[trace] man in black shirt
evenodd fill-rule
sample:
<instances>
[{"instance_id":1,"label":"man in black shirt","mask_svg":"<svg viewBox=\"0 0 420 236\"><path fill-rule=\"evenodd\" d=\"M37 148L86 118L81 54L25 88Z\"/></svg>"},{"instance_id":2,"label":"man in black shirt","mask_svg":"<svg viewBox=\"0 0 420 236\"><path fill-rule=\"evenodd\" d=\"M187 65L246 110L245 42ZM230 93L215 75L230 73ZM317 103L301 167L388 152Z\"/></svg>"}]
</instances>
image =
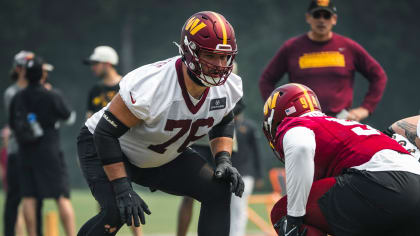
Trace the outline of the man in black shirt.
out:
<instances>
[{"instance_id":1,"label":"man in black shirt","mask_svg":"<svg viewBox=\"0 0 420 236\"><path fill-rule=\"evenodd\" d=\"M16 134L18 143L18 150L19 154L22 158L22 163L20 166L19 177L21 192L23 199L23 206L27 230L29 236L37 235L35 229L36 220L35 216L36 198L54 198L57 202L67 236L76 236L73 208L64 188L66 187L63 165L60 158L59 135L56 125L56 121L63 120L67 123L74 122L74 117L69 107L61 95L54 90L49 91L40 82L45 72L43 68L44 63L40 58L36 57L26 62L26 77L28 81L28 86L16 94L11 101L9 122L12 129ZM24 129L21 121L25 121L22 117L32 120L36 119L34 125L25 126L30 130L34 131L32 140L22 139L20 134Z\"/></svg>"},{"instance_id":2,"label":"man in black shirt","mask_svg":"<svg viewBox=\"0 0 420 236\"><path fill-rule=\"evenodd\" d=\"M116 70L115 66L118 65L118 56L115 50L108 46L97 46L94 50L90 57L84 60L84 64L90 65L91 69L96 77L102 79L90 89L88 97L86 118L89 118L93 114L100 110L108 104L119 90L119 82L121 79L121 77Z\"/></svg>"}]
</instances>

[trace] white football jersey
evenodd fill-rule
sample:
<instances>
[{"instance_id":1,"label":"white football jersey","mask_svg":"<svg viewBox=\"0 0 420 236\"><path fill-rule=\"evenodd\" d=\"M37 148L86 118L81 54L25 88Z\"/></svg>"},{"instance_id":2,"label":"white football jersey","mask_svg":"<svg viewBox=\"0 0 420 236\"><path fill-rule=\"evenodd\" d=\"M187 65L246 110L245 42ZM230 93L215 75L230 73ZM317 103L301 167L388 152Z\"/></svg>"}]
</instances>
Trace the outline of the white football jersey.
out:
<instances>
[{"instance_id":1,"label":"white football jersey","mask_svg":"<svg viewBox=\"0 0 420 236\"><path fill-rule=\"evenodd\" d=\"M408 151L412 155L418 160L420 161L420 150L406 138L404 136L397 134L393 134L392 138L395 140Z\"/></svg>"},{"instance_id":2,"label":"white football jersey","mask_svg":"<svg viewBox=\"0 0 420 236\"><path fill-rule=\"evenodd\" d=\"M174 159L184 150L198 139L205 135L231 111L242 96L242 82L239 76L232 73L223 85L207 88L198 103L192 101L185 87L182 69L182 62L180 56L143 66L129 73L121 80L119 93L128 109L138 118L144 120L143 124L133 127L119 139L122 150L132 164L142 168L150 168L163 165ZM92 133L107 107L93 115L85 124Z\"/></svg>"}]
</instances>

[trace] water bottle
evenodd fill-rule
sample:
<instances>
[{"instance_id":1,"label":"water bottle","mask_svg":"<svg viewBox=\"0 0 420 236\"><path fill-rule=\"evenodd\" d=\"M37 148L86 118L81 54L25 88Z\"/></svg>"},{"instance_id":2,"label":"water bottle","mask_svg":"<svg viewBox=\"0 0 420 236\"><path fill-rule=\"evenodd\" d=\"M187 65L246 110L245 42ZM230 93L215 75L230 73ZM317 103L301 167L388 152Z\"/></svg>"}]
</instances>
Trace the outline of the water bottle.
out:
<instances>
[{"instance_id":1,"label":"water bottle","mask_svg":"<svg viewBox=\"0 0 420 236\"><path fill-rule=\"evenodd\" d=\"M34 135L34 137L38 138L43 136L43 130L41 126L37 120L36 114L32 113L29 113L27 117L29 123Z\"/></svg>"}]
</instances>

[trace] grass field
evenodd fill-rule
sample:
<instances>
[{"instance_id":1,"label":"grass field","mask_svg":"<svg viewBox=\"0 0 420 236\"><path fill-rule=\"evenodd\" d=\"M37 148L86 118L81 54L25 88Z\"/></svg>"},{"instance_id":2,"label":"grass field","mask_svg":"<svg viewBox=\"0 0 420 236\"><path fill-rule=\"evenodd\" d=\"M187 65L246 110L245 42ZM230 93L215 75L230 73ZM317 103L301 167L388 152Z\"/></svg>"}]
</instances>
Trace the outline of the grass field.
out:
<instances>
[{"instance_id":1,"label":"grass field","mask_svg":"<svg viewBox=\"0 0 420 236\"><path fill-rule=\"evenodd\" d=\"M146 225L142 226L144 235L157 235L161 234L168 235L175 235L178 207L180 203L181 197L174 196L159 192L152 193L144 189L140 189L139 193L146 202L152 212L151 216L146 216ZM76 216L76 226L78 230L83 223L97 213L97 205L95 201L88 190L74 190L71 197ZM189 231L191 235L195 235L197 229L197 225L199 209L199 204L197 201L194 205L194 210L193 221L190 226ZM0 191L0 220L0 234L3 234L3 223L4 201L5 196L4 192ZM54 200L45 200L43 212L44 218L49 211L56 211L56 206ZM267 219L267 214L263 205L256 205L251 207L258 213L266 219ZM248 222L247 232L254 235L261 231L251 222ZM125 226L119 231L118 235L130 235L129 228ZM63 231L60 224L60 235L64 235Z\"/></svg>"}]
</instances>

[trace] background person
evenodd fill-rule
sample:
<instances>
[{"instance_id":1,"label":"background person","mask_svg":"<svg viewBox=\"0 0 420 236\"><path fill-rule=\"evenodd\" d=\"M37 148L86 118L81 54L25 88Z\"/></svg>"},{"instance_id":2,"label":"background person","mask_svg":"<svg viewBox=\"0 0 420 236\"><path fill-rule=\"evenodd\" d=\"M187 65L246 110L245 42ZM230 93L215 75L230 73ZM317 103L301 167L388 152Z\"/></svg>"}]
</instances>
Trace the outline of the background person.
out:
<instances>
[{"instance_id":1,"label":"background person","mask_svg":"<svg viewBox=\"0 0 420 236\"><path fill-rule=\"evenodd\" d=\"M34 57L25 63L25 76L28 81L28 86L16 94L11 101L9 122L12 129L18 139L19 150L19 154L22 158L22 163L19 173L19 183L23 199L23 208L28 236L38 235L35 227L37 220L34 213L37 206L36 199L53 198L56 200L65 231L68 236L75 236L75 222L73 209L70 200L65 195L66 188L65 181L62 159L60 158L59 141L59 135L55 125L58 120L66 120L70 123L75 121L71 111L63 99L62 96L53 90L49 91L41 84L41 79L44 73L43 60L38 57ZM28 119L29 113L35 116L39 126L37 139L25 142L20 138L21 124L22 119Z\"/></svg>"},{"instance_id":2,"label":"background person","mask_svg":"<svg viewBox=\"0 0 420 236\"><path fill-rule=\"evenodd\" d=\"M303 84L311 88L318 96L324 112L328 115L346 119L360 121L368 117L375 109L382 97L387 81L387 76L380 65L366 50L353 40L331 31L337 22L337 12L332 0L311 0L305 19L310 26L309 32L300 36L292 38L285 42L272 59L264 70L259 81L259 87L263 100L266 100L286 72L289 77L289 81ZM369 82L369 87L361 106L352 109L354 80L355 71L361 73Z\"/></svg>"},{"instance_id":3,"label":"background person","mask_svg":"<svg viewBox=\"0 0 420 236\"><path fill-rule=\"evenodd\" d=\"M83 60L86 65L90 65L90 67L95 76L100 79L90 90L88 96L86 117L89 118L93 114L100 110L108 104L119 90L119 83L121 79L121 75L119 75L115 67L118 65L119 59L117 52L111 47L107 46L99 46L94 49L92 54L87 59Z\"/></svg>"},{"instance_id":4,"label":"background person","mask_svg":"<svg viewBox=\"0 0 420 236\"><path fill-rule=\"evenodd\" d=\"M235 117L235 135L237 143L237 151L232 153L232 165L238 170L242 177L245 185L245 189L242 197L238 197L232 194L231 203L231 217L230 236L246 236L246 229L248 218L248 214L247 210L248 206L248 198L253 193L254 185L258 188L263 187L262 170L262 162L260 150L258 145L259 141L259 134L260 130L253 121L245 117L243 111L245 108L245 104L241 99L235 107L234 111Z\"/></svg>"},{"instance_id":5,"label":"background person","mask_svg":"<svg viewBox=\"0 0 420 236\"><path fill-rule=\"evenodd\" d=\"M281 86L274 91L264 105L264 117L263 130L268 142L281 161L285 163L287 194L276 203L271 212L271 220L280 235L308 235L308 236L329 234L334 235L418 235L420 227L414 223L420 215L419 199L420 195L420 163L393 139L367 125L352 121L329 117L322 113L316 94L306 86L294 83Z\"/></svg>"},{"instance_id":6,"label":"background person","mask_svg":"<svg viewBox=\"0 0 420 236\"><path fill-rule=\"evenodd\" d=\"M3 220L4 224L4 236L24 235L24 225L23 214L19 207L22 197L19 184L20 172L20 166L22 163L22 158L18 152L18 146L15 135L11 132L8 132L9 135L4 137L5 143L8 143L6 148L7 154L6 179L8 188L7 189ZM7 119L9 118L10 104L16 93L26 87L28 82L25 76L25 65L28 60L34 58L34 52L22 50L14 56L13 65L10 73L10 77L13 82L4 92L4 100L5 112ZM42 225L42 199L37 199L36 217L37 219L36 229L38 235L42 235L43 230ZM9 129L8 124L5 129Z\"/></svg>"}]
</instances>

